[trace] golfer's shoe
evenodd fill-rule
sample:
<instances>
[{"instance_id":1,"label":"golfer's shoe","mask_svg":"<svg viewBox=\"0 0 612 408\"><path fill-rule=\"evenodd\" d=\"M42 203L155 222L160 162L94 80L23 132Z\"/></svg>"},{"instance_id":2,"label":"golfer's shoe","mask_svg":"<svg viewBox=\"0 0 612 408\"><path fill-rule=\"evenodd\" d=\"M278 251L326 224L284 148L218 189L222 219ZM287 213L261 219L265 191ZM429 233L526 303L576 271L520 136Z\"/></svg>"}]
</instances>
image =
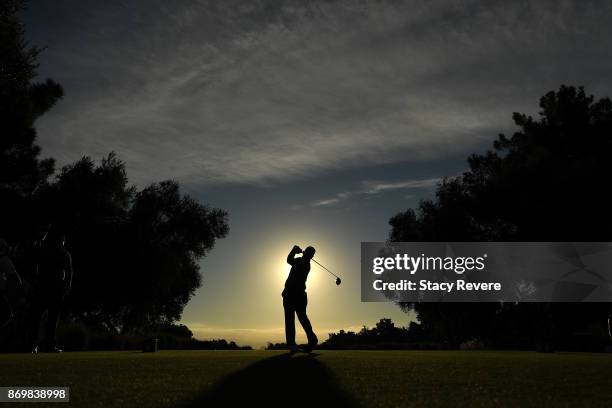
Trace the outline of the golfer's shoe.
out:
<instances>
[{"instance_id":1,"label":"golfer's shoe","mask_svg":"<svg viewBox=\"0 0 612 408\"><path fill-rule=\"evenodd\" d=\"M297 345L293 345L289 347L289 350L290 354L294 354L300 351L300 349Z\"/></svg>"},{"instance_id":2,"label":"golfer's shoe","mask_svg":"<svg viewBox=\"0 0 612 408\"><path fill-rule=\"evenodd\" d=\"M299 346L299 350L302 352L307 353L311 353L316 345L316 343L310 343L308 344L303 344Z\"/></svg>"}]
</instances>

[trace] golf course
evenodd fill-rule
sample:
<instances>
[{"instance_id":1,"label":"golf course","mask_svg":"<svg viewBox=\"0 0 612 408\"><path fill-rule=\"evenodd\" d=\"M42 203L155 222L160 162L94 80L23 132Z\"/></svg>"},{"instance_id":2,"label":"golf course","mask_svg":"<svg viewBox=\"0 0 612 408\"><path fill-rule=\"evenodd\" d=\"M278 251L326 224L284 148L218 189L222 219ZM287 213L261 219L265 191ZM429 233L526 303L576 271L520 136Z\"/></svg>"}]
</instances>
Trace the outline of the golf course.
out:
<instances>
[{"instance_id":1,"label":"golf course","mask_svg":"<svg viewBox=\"0 0 612 408\"><path fill-rule=\"evenodd\" d=\"M155 353L127 352L83 352L33 355L27 354L0 355L0 386L70 386L70 406L95 407L119 407L132 406L155 407L186 406L218 407L248 404L252 406L385 407L524 407L612 407L612 354L473 351L317 351L309 355L260 350L256 351L163 351Z\"/></svg>"}]
</instances>

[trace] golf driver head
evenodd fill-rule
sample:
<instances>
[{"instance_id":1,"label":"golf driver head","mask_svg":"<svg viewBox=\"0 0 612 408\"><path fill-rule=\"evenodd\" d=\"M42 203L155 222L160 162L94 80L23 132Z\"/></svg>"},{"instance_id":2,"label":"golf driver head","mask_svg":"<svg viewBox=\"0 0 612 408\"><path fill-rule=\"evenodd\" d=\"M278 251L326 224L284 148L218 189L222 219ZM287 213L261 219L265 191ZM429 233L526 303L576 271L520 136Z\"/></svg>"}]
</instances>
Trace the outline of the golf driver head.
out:
<instances>
[{"instance_id":1,"label":"golf driver head","mask_svg":"<svg viewBox=\"0 0 612 408\"><path fill-rule=\"evenodd\" d=\"M335 282L336 282L336 285L340 285L341 283L341 279L338 277Z\"/></svg>"}]
</instances>

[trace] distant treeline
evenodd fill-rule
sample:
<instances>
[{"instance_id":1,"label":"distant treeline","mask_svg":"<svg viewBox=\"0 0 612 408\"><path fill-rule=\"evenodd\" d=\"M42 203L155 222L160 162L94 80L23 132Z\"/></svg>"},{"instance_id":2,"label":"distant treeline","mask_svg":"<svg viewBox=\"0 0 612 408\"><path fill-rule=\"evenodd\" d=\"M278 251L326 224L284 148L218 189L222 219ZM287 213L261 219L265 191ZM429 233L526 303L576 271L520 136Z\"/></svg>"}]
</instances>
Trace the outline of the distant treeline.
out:
<instances>
[{"instance_id":1,"label":"distant treeline","mask_svg":"<svg viewBox=\"0 0 612 408\"><path fill-rule=\"evenodd\" d=\"M402 349L425 350L460 349L468 350L475 349L513 349L534 350L538 336L538 331L530 325L522 330L510 330L506 328L499 327L489 336L477 336L469 337L466 332L463 340L458 344L451 342L444 336L440 336L437 327L412 321L407 327L396 327L394 322L387 318L382 318L372 329L365 326L358 332L341 330L335 333L328 333L328 339L319 345L318 349L343 350L349 349L358 350L395 350ZM556 350L577 351L604 351L608 345L607 333L592 328L589 330L577 331L561 335L555 340ZM279 350L288 348L285 343L268 343L266 350ZM504 316L500 319L508 326L510 319Z\"/></svg>"},{"instance_id":2,"label":"distant treeline","mask_svg":"<svg viewBox=\"0 0 612 408\"><path fill-rule=\"evenodd\" d=\"M340 330L336 333L329 333L327 339L316 348L334 350L351 349L368 350L375 349L419 349L423 350L444 349L449 347L445 344L427 339L422 330L422 326L415 322L411 322L407 328L403 327L396 327L393 321L387 318L382 318L372 329L364 326L359 332ZM268 343L266 349L271 350L280 350L289 348L285 343Z\"/></svg>"},{"instance_id":3,"label":"distant treeline","mask_svg":"<svg viewBox=\"0 0 612 408\"><path fill-rule=\"evenodd\" d=\"M67 323L59 327L58 339L67 351L98 350L137 350L150 351L156 342L158 350L251 350L252 346L241 346L232 341L228 341L224 339L200 340L194 338L192 333L185 325L171 324L154 327L127 334L114 333L102 328L89 327L81 323Z\"/></svg>"}]
</instances>

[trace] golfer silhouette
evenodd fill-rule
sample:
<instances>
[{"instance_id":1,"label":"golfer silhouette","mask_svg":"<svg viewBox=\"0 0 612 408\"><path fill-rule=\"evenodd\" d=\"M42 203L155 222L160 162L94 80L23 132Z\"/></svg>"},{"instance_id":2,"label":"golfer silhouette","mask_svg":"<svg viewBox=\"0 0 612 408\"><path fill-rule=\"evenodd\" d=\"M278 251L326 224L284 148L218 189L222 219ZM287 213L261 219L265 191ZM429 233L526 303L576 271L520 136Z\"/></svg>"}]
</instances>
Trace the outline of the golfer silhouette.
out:
<instances>
[{"instance_id":1,"label":"golfer silhouette","mask_svg":"<svg viewBox=\"0 0 612 408\"><path fill-rule=\"evenodd\" d=\"M310 261L315 254L315 250L312 246L308 246L303 252L299 246L295 245L287 257L287 263L291 265L291 269L282 293L285 318L285 325L286 343L293 354L299 350L295 342L295 316L296 314L308 338L308 345L301 348L305 351L309 351L317 345L318 341L306 313L307 302L306 283L307 277L310 270ZM302 253L301 257L295 258L298 253Z\"/></svg>"},{"instance_id":2,"label":"golfer silhouette","mask_svg":"<svg viewBox=\"0 0 612 408\"><path fill-rule=\"evenodd\" d=\"M50 226L41 241L37 257L37 279L33 289L30 322L30 332L29 337L32 342L32 354L40 351L51 352L59 352L63 351L56 346L56 332L65 298L71 290L73 278L72 258L65 246L65 235L54 226ZM39 345L39 331L41 319L46 311L47 317L42 344Z\"/></svg>"}]
</instances>

